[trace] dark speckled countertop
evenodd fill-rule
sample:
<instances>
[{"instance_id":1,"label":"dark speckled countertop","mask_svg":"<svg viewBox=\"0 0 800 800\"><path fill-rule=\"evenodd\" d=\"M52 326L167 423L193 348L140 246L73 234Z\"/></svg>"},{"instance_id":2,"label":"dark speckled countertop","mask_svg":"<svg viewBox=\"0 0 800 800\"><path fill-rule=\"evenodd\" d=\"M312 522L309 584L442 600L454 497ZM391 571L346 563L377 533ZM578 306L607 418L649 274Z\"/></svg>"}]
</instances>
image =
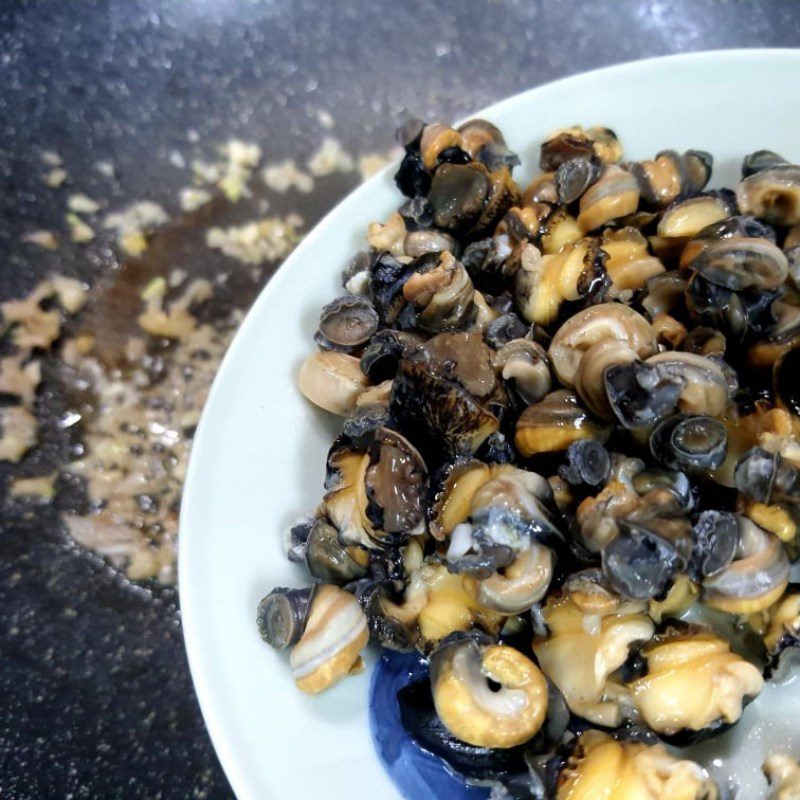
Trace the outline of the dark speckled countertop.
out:
<instances>
[{"instance_id":1,"label":"dark speckled countertop","mask_svg":"<svg viewBox=\"0 0 800 800\"><path fill-rule=\"evenodd\" d=\"M77 2L6 2L0 8L0 300L29 291L41 273L53 268L93 280L114 261L111 251L99 250L91 259L70 248L51 254L18 246L20 231L52 226L64 210L42 186L39 151L56 148L72 175L85 174L81 188L91 194L90 165L101 158L113 160L119 177L119 196L167 201L187 179L169 163L169 153L186 148L188 130L215 144L236 135L260 143L271 160L308 154L322 137L317 111L326 109L336 121L332 131L354 153L386 148L402 114L453 119L517 91L572 73L626 60L691 50L749 46L797 46L800 29L800 4L776 0L632 0L523 2L463 0L437 3L310 0L81 0ZM204 728L186 667L175 590L133 587L100 561L70 544L56 512L71 502L68 486L50 508L3 504L0 530L0 798L223 798L231 795ZM37 409L45 427L45 443L26 459L27 468L63 460L75 443L49 422L60 413L63 399L45 387ZM308 197L301 211L312 223L349 185ZM0 466L0 478L5 482L12 470Z\"/></svg>"}]
</instances>

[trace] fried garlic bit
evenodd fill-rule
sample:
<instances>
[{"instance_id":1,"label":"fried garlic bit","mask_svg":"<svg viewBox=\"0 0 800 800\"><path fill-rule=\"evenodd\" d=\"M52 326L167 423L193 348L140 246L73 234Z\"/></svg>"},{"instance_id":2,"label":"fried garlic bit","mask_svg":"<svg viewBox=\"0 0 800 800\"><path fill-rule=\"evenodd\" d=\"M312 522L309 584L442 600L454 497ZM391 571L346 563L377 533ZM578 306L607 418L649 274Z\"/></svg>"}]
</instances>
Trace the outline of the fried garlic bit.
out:
<instances>
[{"instance_id":1,"label":"fried garlic bit","mask_svg":"<svg viewBox=\"0 0 800 800\"><path fill-rule=\"evenodd\" d=\"M213 285L206 279L196 279L189 284L181 295L165 310L164 305L165 297L168 287L163 277L153 279L144 289L141 296L145 303L145 311L139 315L138 322L141 328L150 335L173 339L185 338L197 327L197 320L191 312L191 307L198 305L210 299L213 293Z\"/></svg>"}]
</instances>

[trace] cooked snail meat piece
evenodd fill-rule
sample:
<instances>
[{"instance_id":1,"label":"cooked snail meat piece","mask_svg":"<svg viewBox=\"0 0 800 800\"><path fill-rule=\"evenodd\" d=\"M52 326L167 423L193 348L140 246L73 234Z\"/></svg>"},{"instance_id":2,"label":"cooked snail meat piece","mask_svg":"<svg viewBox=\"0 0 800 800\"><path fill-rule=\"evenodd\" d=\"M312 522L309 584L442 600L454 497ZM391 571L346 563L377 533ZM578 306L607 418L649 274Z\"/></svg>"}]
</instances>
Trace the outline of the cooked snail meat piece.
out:
<instances>
[{"instance_id":1,"label":"cooked snail meat piece","mask_svg":"<svg viewBox=\"0 0 800 800\"><path fill-rule=\"evenodd\" d=\"M561 478L574 488L581 488L596 489L605 483L609 475L611 467L611 461L608 451L598 442L588 439L583 439L571 443L567 449L566 456L566 463L559 466L558 473Z\"/></svg>"},{"instance_id":2,"label":"cooked snail meat piece","mask_svg":"<svg viewBox=\"0 0 800 800\"><path fill-rule=\"evenodd\" d=\"M502 291L511 276L516 268L512 257L516 251L508 235L497 234L490 238L481 239L470 244L465 248L461 257L461 261L476 286L483 291L490 292Z\"/></svg>"},{"instance_id":3,"label":"cooked snail meat piece","mask_svg":"<svg viewBox=\"0 0 800 800\"><path fill-rule=\"evenodd\" d=\"M747 701L759 694L763 686L763 679L758 669L731 650L728 642L709 631L699 627L689 627L685 630L669 629L643 648L642 655L647 660L648 674L628 684L633 700L643 720L659 734L686 743L718 732L739 720Z\"/></svg>"},{"instance_id":4,"label":"cooked snail meat piece","mask_svg":"<svg viewBox=\"0 0 800 800\"><path fill-rule=\"evenodd\" d=\"M257 611L257 626L262 639L278 651L298 643L305 629L314 593L314 588L294 589L279 587L274 589L260 601Z\"/></svg>"},{"instance_id":5,"label":"cooked snail meat piece","mask_svg":"<svg viewBox=\"0 0 800 800\"><path fill-rule=\"evenodd\" d=\"M300 563L304 562L308 536L316 518L308 516L299 519L290 528L286 543L286 554L289 561L293 563Z\"/></svg>"},{"instance_id":6,"label":"cooked snail meat piece","mask_svg":"<svg viewBox=\"0 0 800 800\"><path fill-rule=\"evenodd\" d=\"M432 210L426 197L422 196L415 196L404 203L400 206L397 212L404 221L406 231L410 233L430 229L433 224Z\"/></svg>"},{"instance_id":7,"label":"cooked snail meat piece","mask_svg":"<svg viewBox=\"0 0 800 800\"><path fill-rule=\"evenodd\" d=\"M548 211L558 202L558 192L555 181L555 171L547 171L535 177L526 188L522 197L522 202L525 207L533 208L542 207L547 207Z\"/></svg>"},{"instance_id":8,"label":"cooked snail meat piece","mask_svg":"<svg viewBox=\"0 0 800 800\"><path fill-rule=\"evenodd\" d=\"M767 625L762 634L767 656L767 663L764 674L768 679L780 681L793 677L800 653L800 593L796 584L789 586L786 592L766 613Z\"/></svg>"},{"instance_id":9,"label":"cooked snail meat piece","mask_svg":"<svg viewBox=\"0 0 800 800\"><path fill-rule=\"evenodd\" d=\"M499 420L484 408L465 390L456 383L436 376L425 365L414 361L402 360L394 382L390 404L390 410L402 430L406 431L421 448L440 449L446 454L453 455L475 452L488 436L499 429Z\"/></svg>"},{"instance_id":10,"label":"cooked snail meat piece","mask_svg":"<svg viewBox=\"0 0 800 800\"><path fill-rule=\"evenodd\" d=\"M387 408L378 402L361 405L361 401L371 393L381 387L372 387L360 395L358 407L344 419L342 433L355 449L366 449L374 438L376 430L391 424Z\"/></svg>"},{"instance_id":11,"label":"cooked snail meat piece","mask_svg":"<svg viewBox=\"0 0 800 800\"><path fill-rule=\"evenodd\" d=\"M786 592L766 613L766 626L762 633L766 649L770 653L776 653L783 645L790 644L796 647L800 634L800 587L796 584L790 584Z\"/></svg>"},{"instance_id":12,"label":"cooked snail meat piece","mask_svg":"<svg viewBox=\"0 0 800 800\"><path fill-rule=\"evenodd\" d=\"M427 470L421 456L407 440L394 430L380 426L369 432L369 444L359 443L368 450L354 448L354 443L341 436L329 452L323 505L325 514L338 532L339 541L345 546L355 546L369 550L381 545L404 543L409 536L424 532L424 514L421 502L427 491Z\"/></svg>"},{"instance_id":13,"label":"cooked snail meat piece","mask_svg":"<svg viewBox=\"0 0 800 800\"><path fill-rule=\"evenodd\" d=\"M535 240L542 235L544 221L550 217L553 212L552 208L546 203L537 203L533 205L516 206L509 208L498 224L493 235L493 240L505 240L511 246Z\"/></svg>"},{"instance_id":14,"label":"cooked snail meat piece","mask_svg":"<svg viewBox=\"0 0 800 800\"><path fill-rule=\"evenodd\" d=\"M361 599L370 620L371 629L377 633L382 644L393 649L406 650L414 646L422 652L429 651L431 645L456 631L467 631L476 626L496 636L502 626L503 617L479 604L468 587L466 577L449 572L445 566L433 563L422 563L412 570L408 564L409 583L400 597L392 599L382 588L376 594L368 583L362 591Z\"/></svg>"},{"instance_id":15,"label":"cooked snail meat piece","mask_svg":"<svg viewBox=\"0 0 800 800\"><path fill-rule=\"evenodd\" d=\"M518 455L512 443L508 440L504 434L498 432L490 435L476 452L476 456L486 463L495 464L499 465L504 464L514 465L518 459Z\"/></svg>"},{"instance_id":16,"label":"cooked snail meat piece","mask_svg":"<svg viewBox=\"0 0 800 800\"><path fill-rule=\"evenodd\" d=\"M522 405L526 406L539 401L550 391L552 382L548 360L544 350L541 345L527 338L518 338L505 343L498 348L493 361L495 367L499 372L510 395Z\"/></svg>"},{"instance_id":17,"label":"cooked snail meat piece","mask_svg":"<svg viewBox=\"0 0 800 800\"><path fill-rule=\"evenodd\" d=\"M405 621L385 613L382 604L382 599L386 590L379 581L369 578L364 578L350 584L345 588L358 600L367 618L370 639L384 648L399 652L413 652L419 638L419 633L412 621L408 625Z\"/></svg>"},{"instance_id":18,"label":"cooked snail meat piece","mask_svg":"<svg viewBox=\"0 0 800 800\"><path fill-rule=\"evenodd\" d=\"M476 312L473 285L464 267L448 252L437 254L434 264L426 258L419 260L423 262L418 269L408 276L402 286L402 296L415 310L413 323L423 330L434 333L463 327L473 320Z\"/></svg>"},{"instance_id":19,"label":"cooked snail meat piece","mask_svg":"<svg viewBox=\"0 0 800 800\"><path fill-rule=\"evenodd\" d=\"M708 247L729 239L764 239L774 244L777 238L775 231L772 227L751 216L734 215L710 224L698 232L684 247L680 259L680 268L687 268L694 259Z\"/></svg>"},{"instance_id":20,"label":"cooked snail meat piece","mask_svg":"<svg viewBox=\"0 0 800 800\"><path fill-rule=\"evenodd\" d=\"M657 235L663 239L672 240L687 240L697 234L706 227L729 217L733 210L732 205L723 197L711 195L704 195L677 201L666 208L662 213L657 229Z\"/></svg>"},{"instance_id":21,"label":"cooked snail meat piece","mask_svg":"<svg viewBox=\"0 0 800 800\"><path fill-rule=\"evenodd\" d=\"M326 492L323 502L325 513L339 533L339 541L345 546L356 546L369 549L375 546L371 536L373 532L366 514L367 500L365 477L370 460L369 456L366 452L354 451L337 443L332 448L328 458L325 486Z\"/></svg>"},{"instance_id":22,"label":"cooked snail meat piece","mask_svg":"<svg viewBox=\"0 0 800 800\"><path fill-rule=\"evenodd\" d=\"M800 795L800 765L797 760L789 756L775 753L769 756L761 767L770 785L770 794L768 800L796 800Z\"/></svg>"},{"instance_id":23,"label":"cooked snail meat piece","mask_svg":"<svg viewBox=\"0 0 800 800\"><path fill-rule=\"evenodd\" d=\"M298 376L298 385L301 392L308 400L324 410L344 417L355 409L358 397L368 386L368 380L362 371L358 359L345 353L330 350L315 353L306 360L301 367Z\"/></svg>"},{"instance_id":24,"label":"cooked snail meat piece","mask_svg":"<svg viewBox=\"0 0 800 800\"><path fill-rule=\"evenodd\" d=\"M635 478L644 468L644 462L639 458L623 457L612 453L610 475L604 486L596 495L585 497L579 504L576 510L577 531L580 544L592 553L599 553L619 532L617 520L635 512L643 502L634 485Z\"/></svg>"},{"instance_id":25,"label":"cooked snail meat piece","mask_svg":"<svg viewBox=\"0 0 800 800\"><path fill-rule=\"evenodd\" d=\"M653 620L659 624L666 619L679 617L692 607L699 596L700 592L699 586L684 574L678 574L671 583L668 590L661 599L655 598L651 599L648 604L648 613ZM644 660L637 660L637 666L644 666ZM629 677L626 675L625 679L630 680L641 675Z\"/></svg>"},{"instance_id":26,"label":"cooked snail meat piece","mask_svg":"<svg viewBox=\"0 0 800 800\"><path fill-rule=\"evenodd\" d=\"M689 511L695 506L695 499L693 493L693 488L686 474L680 471L666 469L648 468L642 470L632 477L631 482L632 488L642 497L655 490L667 490L678 504L684 511Z\"/></svg>"},{"instance_id":27,"label":"cooked snail meat piece","mask_svg":"<svg viewBox=\"0 0 800 800\"><path fill-rule=\"evenodd\" d=\"M366 646L369 638L367 619L357 599L347 592L334 586L321 584L313 596L304 632L290 653L290 664L296 684L302 691L312 694L320 693L348 675L360 660L360 653Z\"/></svg>"},{"instance_id":28,"label":"cooked snail meat piece","mask_svg":"<svg viewBox=\"0 0 800 800\"><path fill-rule=\"evenodd\" d=\"M573 244L582 238L583 234L574 216L571 215L566 207L558 207L551 209L548 205L546 214L540 215L539 237L542 253L546 255L556 254L569 245Z\"/></svg>"},{"instance_id":29,"label":"cooked snail meat piece","mask_svg":"<svg viewBox=\"0 0 800 800\"><path fill-rule=\"evenodd\" d=\"M731 237L707 245L687 266L699 274L709 282L734 291L740 291L748 289L763 290L772 290L782 285L788 277L788 262L784 253L774 244L764 239L754 239Z\"/></svg>"},{"instance_id":30,"label":"cooked snail meat piece","mask_svg":"<svg viewBox=\"0 0 800 800\"><path fill-rule=\"evenodd\" d=\"M469 163L470 157L465 148L465 142L459 133L449 126L439 123L432 123L424 126L421 132L419 144L419 148L425 168L432 171L440 164L451 160L457 163Z\"/></svg>"},{"instance_id":31,"label":"cooked snail meat piece","mask_svg":"<svg viewBox=\"0 0 800 800\"><path fill-rule=\"evenodd\" d=\"M361 578L366 574L366 552L359 548L343 546L339 541L337 529L322 518L315 519L309 530L305 548L304 559L309 572L315 578L323 582L342 585Z\"/></svg>"},{"instance_id":32,"label":"cooked snail meat piece","mask_svg":"<svg viewBox=\"0 0 800 800\"><path fill-rule=\"evenodd\" d=\"M428 254L448 251L454 252L457 246L454 238L448 234L434 229L426 229L407 232L403 240L403 252L405 256L415 259Z\"/></svg>"},{"instance_id":33,"label":"cooked snail meat piece","mask_svg":"<svg viewBox=\"0 0 800 800\"><path fill-rule=\"evenodd\" d=\"M641 301L642 306L651 320L660 314L679 314L685 307L685 293L687 286L687 282L683 274L674 270L655 275L647 280L645 294Z\"/></svg>"},{"instance_id":34,"label":"cooked snail meat piece","mask_svg":"<svg viewBox=\"0 0 800 800\"><path fill-rule=\"evenodd\" d=\"M543 672L559 688L572 712L592 723L608 727L617 727L623 719L624 690L609 677L626 662L632 644L649 640L653 634L654 625L644 612L644 604L624 601L589 578L565 587L559 592L549 596L542 611L547 633L534 638L533 650Z\"/></svg>"},{"instance_id":35,"label":"cooked snail meat piece","mask_svg":"<svg viewBox=\"0 0 800 800\"><path fill-rule=\"evenodd\" d=\"M492 508L490 513L483 515L489 517L487 526L483 527L460 522L452 531L446 558L447 568L455 574L466 574L478 578L487 578L497 571L509 565L515 558L515 547L503 541L511 539L517 542L525 535L525 526L516 516Z\"/></svg>"},{"instance_id":36,"label":"cooked snail meat piece","mask_svg":"<svg viewBox=\"0 0 800 800\"><path fill-rule=\"evenodd\" d=\"M762 529L746 517L738 516L739 539L735 557L728 566L703 581L704 602L712 607L734 614L753 614L767 608L779 598L786 588L789 577L789 561L780 541L777 537Z\"/></svg>"},{"instance_id":37,"label":"cooked snail meat piece","mask_svg":"<svg viewBox=\"0 0 800 800\"><path fill-rule=\"evenodd\" d=\"M559 204L567 205L579 199L600 177L601 167L595 161L584 159L574 159L563 163L556 169L554 178L556 185Z\"/></svg>"},{"instance_id":38,"label":"cooked snail meat piece","mask_svg":"<svg viewBox=\"0 0 800 800\"><path fill-rule=\"evenodd\" d=\"M555 510L552 492L548 481L537 473L504 464L497 464L490 468L489 479L477 487L471 499L471 507L472 519L480 524L487 519L488 512L492 509L499 509L516 516L527 524L526 533L538 541L557 547L561 544L562 538L560 521Z\"/></svg>"},{"instance_id":39,"label":"cooked snail meat piece","mask_svg":"<svg viewBox=\"0 0 800 800\"><path fill-rule=\"evenodd\" d=\"M643 201L652 208L664 208L674 201L679 195L691 195L703 189L710 179L713 162L712 156L705 151L689 150L682 155L671 149L657 153L655 159L625 164L624 167L634 175Z\"/></svg>"},{"instance_id":40,"label":"cooked snail meat piece","mask_svg":"<svg viewBox=\"0 0 800 800\"><path fill-rule=\"evenodd\" d=\"M572 316L558 329L551 342L548 353L557 377L565 386L574 386L577 372L587 352L595 345L608 339L624 343L639 358L643 359L657 353L657 343L649 322L634 310L620 303L602 303L582 310Z\"/></svg>"},{"instance_id":41,"label":"cooked snail meat piece","mask_svg":"<svg viewBox=\"0 0 800 800\"><path fill-rule=\"evenodd\" d=\"M781 163L762 169L743 179L736 188L736 197L741 212L763 219L772 224L790 226L800 222L800 166Z\"/></svg>"},{"instance_id":42,"label":"cooked snail meat piece","mask_svg":"<svg viewBox=\"0 0 800 800\"><path fill-rule=\"evenodd\" d=\"M770 309L773 319L773 324L765 337L749 348L747 359L750 365L757 369L774 367L788 352L800 345L800 306L794 298L789 296L776 299L772 304Z\"/></svg>"},{"instance_id":43,"label":"cooked snail meat piece","mask_svg":"<svg viewBox=\"0 0 800 800\"><path fill-rule=\"evenodd\" d=\"M474 638L456 637L442 642L430 657L431 683L434 704L440 720L457 739L477 747L508 749L529 741L541 728L546 716L548 691L545 677L534 663L520 652L509 646L478 643ZM501 687L493 692L489 680Z\"/></svg>"},{"instance_id":44,"label":"cooked snail meat piece","mask_svg":"<svg viewBox=\"0 0 800 800\"><path fill-rule=\"evenodd\" d=\"M604 168L598 180L581 196L579 206L580 212L577 219L578 225L584 233L592 231L613 220L635 213L639 200L639 187L635 177L625 170L615 165L609 165Z\"/></svg>"},{"instance_id":45,"label":"cooked snail meat piece","mask_svg":"<svg viewBox=\"0 0 800 800\"><path fill-rule=\"evenodd\" d=\"M698 581L718 574L728 567L738 550L740 533L738 520L734 514L726 511L706 510L698 515L692 528L692 550L688 565L688 573L694 580Z\"/></svg>"},{"instance_id":46,"label":"cooked snail meat piece","mask_svg":"<svg viewBox=\"0 0 800 800\"><path fill-rule=\"evenodd\" d=\"M323 308L320 319L319 328L314 340L323 347L348 351L363 345L377 330L379 323L378 315L372 303L364 296L345 295L329 303Z\"/></svg>"},{"instance_id":47,"label":"cooked snail meat piece","mask_svg":"<svg viewBox=\"0 0 800 800\"><path fill-rule=\"evenodd\" d=\"M539 167L545 172L554 172L564 164L572 161L581 160L589 161L596 155L590 138L580 128L563 130L541 144Z\"/></svg>"},{"instance_id":48,"label":"cooked snail meat piece","mask_svg":"<svg viewBox=\"0 0 800 800\"><path fill-rule=\"evenodd\" d=\"M471 238L477 238L485 235L495 228L503 229L500 223L511 207L516 206L520 201L520 189L513 179L509 168L504 165L493 170L489 175L489 190L484 209L467 235Z\"/></svg>"},{"instance_id":49,"label":"cooked snail meat piece","mask_svg":"<svg viewBox=\"0 0 800 800\"><path fill-rule=\"evenodd\" d=\"M541 145L539 168L546 172L557 170L563 163L578 159L587 160L598 159L601 163L609 164L618 162L622 156L622 146L613 130L602 127L593 127L585 129L577 125L557 131Z\"/></svg>"},{"instance_id":50,"label":"cooked snail meat piece","mask_svg":"<svg viewBox=\"0 0 800 800\"><path fill-rule=\"evenodd\" d=\"M386 544L383 548L370 550L368 554L368 565L369 579L382 587L399 593L403 591L409 576L406 571L406 558L404 553L411 544L415 546L415 554L412 558L416 563L418 554L420 565L422 558L421 551L415 539L410 539L407 546L402 546L394 544Z\"/></svg>"},{"instance_id":51,"label":"cooked snail meat piece","mask_svg":"<svg viewBox=\"0 0 800 800\"><path fill-rule=\"evenodd\" d=\"M526 457L539 453L565 450L572 442L582 439L593 439L603 442L607 439L609 428L603 422L594 418L580 405L577 397L568 391L558 390L547 395L540 401L526 408L517 422L515 437L515 444L519 452Z\"/></svg>"},{"instance_id":52,"label":"cooked snail meat piece","mask_svg":"<svg viewBox=\"0 0 800 800\"><path fill-rule=\"evenodd\" d=\"M631 363L637 360L636 353L626 342L613 339L605 339L595 344L587 350L574 377L575 389L589 411L605 421L614 421L615 416L608 399L605 378L606 371L611 367ZM652 330L654 337L656 333L655 326Z\"/></svg>"},{"instance_id":53,"label":"cooked snail meat piece","mask_svg":"<svg viewBox=\"0 0 800 800\"><path fill-rule=\"evenodd\" d=\"M581 300L599 302L603 300L610 284L604 265L606 255L600 248L596 240L587 238L575 242L555 254L543 256L533 244L527 244L522 247L515 279L514 295L521 314L529 322L546 325L556 320L563 303Z\"/></svg>"},{"instance_id":54,"label":"cooked snail meat piece","mask_svg":"<svg viewBox=\"0 0 800 800\"><path fill-rule=\"evenodd\" d=\"M679 414L659 421L650 434L649 444L652 455L667 467L680 470L703 470L717 468L725 459L727 452L726 429L722 422L712 417Z\"/></svg>"},{"instance_id":55,"label":"cooked snail meat piece","mask_svg":"<svg viewBox=\"0 0 800 800\"><path fill-rule=\"evenodd\" d=\"M741 171L743 179L762 171L777 166L789 163L783 157L769 150L759 150L745 156L742 163Z\"/></svg>"},{"instance_id":56,"label":"cooked snail meat piece","mask_svg":"<svg viewBox=\"0 0 800 800\"><path fill-rule=\"evenodd\" d=\"M511 549L506 566L517 553L526 548L531 537L557 547L562 538L559 521L554 513L552 492L547 481L541 475L505 464L488 465L474 460L459 459L443 467L434 479L432 498L428 513L430 532L439 540L450 538L448 557L453 570L453 561L460 560L476 545L504 545Z\"/></svg>"},{"instance_id":57,"label":"cooked snail meat piece","mask_svg":"<svg viewBox=\"0 0 800 800\"><path fill-rule=\"evenodd\" d=\"M397 212L393 212L384 223L374 222L369 225L366 239L373 253L387 253L398 259L403 259L404 255L403 246L403 241L406 234L406 228L404 218Z\"/></svg>"},{"instance_id":58,"label":"cooked snail meat piece","mask_svg":"<svg viewBox=\"0 0 800 800\"><path fill-rule=\"evenodd\" d=\"M633 227L628 226L615 230L606 229L603 233L601 247L609 255L605 265L612 283L612 293L622 297L625 292L642 289L652 277L664 273L665 268L660 260L649 253L646 238Z\"/></svg>"},{"instance_id":59,"label":"cooked snail meat piece","mask_svg":"<svg viewBox=\"0 0 800 800\"><path fill-rule=\"evenodd\" d=\"M486 120L480 119L474 119L466 122L456 129L463 141L465 148L473 160L479 161L487 166L491 170L504 166L511 168L520 164L519 156L508 149L503 133L496 126Z\"/></svg>"},{"instance_id":60,"label":"cooked snail meat piece","mask_svg":"<svg viewBox=\"0 0 800 800\"><path fill-rule=\"evenodd\" d=\"M347 265L341 274L341 284L349 294L356 295L366 295L369 289L370 275L370 270L372 259L371 254L365 251L361 251L354 256Z\"/></svg>"},{"instance_id":61,"label":"cooked snail meat piece","mask_svg":"<svg viewBox=\"0 0 800 800\"><path fill-rule=\"evenodd\" d=\"M482 605L505 614L521 614L528 610L545 596L553 578L554 558L551 549L532 540L529 545L521 550L511 563L482 580L476 582L475 592L476 598Z\"/></svg>"},{"instance_id":62,"label":"cooked snail meat piece","mask_svg":"<svg viewBox=\"0 0 800 800\"><path fill-rule=\"evenodd\" d=\"M516 774L526 770L526 745L509 748L481 747L469 744L456 737L444 724L437 713L434 703L431 685L429 679L412 683L400 690L397 697L403 726L412 739L424 749L441 759L454 771L468 778L485 781L495 779L498 775Z\"/></svg>"},{"instance_id":63,"label":"cooked snail meat piece","mask_svg":"<svg viewBox=\"0 0 800 800\"><path fill-rule=\"evenodd\" d=\"M460 457L443 465L434 475L431 481L431 500L427 511L430 533L436 540L443 540L449 536L457 525L465 521L469 517L472 499L477 490L490 479L491 473L490 466L477 460L464 457Z\"/></svg>"},{"instance_id":64,"label":"cooked snail meat piece","mask_svg":"<svg viewBox=\"0 0 800 800\"><path fill-rule=\"evenodd\" d=\"M558 774L555 800L598 800L602 798L617 800L716 800L720 797L717 787L703 768L693 761L680 759L669 753L663 744L647 744L642 742L618 740L599 730L587 730L574 742L571 754Z\"/></svg>"}]
</instances>

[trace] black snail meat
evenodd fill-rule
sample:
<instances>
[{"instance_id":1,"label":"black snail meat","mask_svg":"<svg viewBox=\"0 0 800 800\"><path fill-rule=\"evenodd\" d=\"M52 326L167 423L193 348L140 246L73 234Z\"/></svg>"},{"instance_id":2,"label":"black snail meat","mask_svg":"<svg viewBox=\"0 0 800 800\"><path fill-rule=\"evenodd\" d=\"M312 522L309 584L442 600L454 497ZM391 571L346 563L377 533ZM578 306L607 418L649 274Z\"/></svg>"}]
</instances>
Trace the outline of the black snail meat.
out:
<instances>
[{"instance_id":1,"label":"black snail meat","mask_svg":"<svg viewBox=\"0 0 800 800\"><path fill-rule=\"evenodd\" d=\"M370 641L388 650L418 652L430 669L398 694L401 721L411 738L467 780L493 784L498 798L709 800L726 796L702 768L673 749L733 726L765 685L800 662L800 593L790 574L800 546L800 167L765 149L744 156L741 181L733 190L710 188L714 157L703 150L663 150L650 159L625 161L619 137L608 128L574 126L555 131L541 144L540 174L525 188L512 178L519 159L495 124L474 119L457 128L413 120L397 133L405 152L395 180L404 197L388 221L370 225L366 249L343 271L343 293L322 308L315 340L319 348L299 369L299 389L312 404L342 418L315 513L291 528L288 558L306 569L311 588L275 588L258 605L258 631L272 648L290 651L290 667L300 690L317 693L363 668L360 654ZM800 780L798 764L777 755L764 768L775 787ZM749 630L759 652L744 652L727 639L732 629Z\"/></svg>"}]
</instances>

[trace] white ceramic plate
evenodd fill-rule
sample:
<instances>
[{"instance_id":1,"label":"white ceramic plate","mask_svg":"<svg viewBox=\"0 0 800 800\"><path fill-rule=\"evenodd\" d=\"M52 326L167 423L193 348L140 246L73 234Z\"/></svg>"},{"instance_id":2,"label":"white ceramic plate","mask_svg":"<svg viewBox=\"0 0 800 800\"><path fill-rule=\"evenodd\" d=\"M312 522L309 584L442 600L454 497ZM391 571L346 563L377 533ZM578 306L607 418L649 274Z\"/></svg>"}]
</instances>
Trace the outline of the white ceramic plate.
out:
<instances>
[{"instance_id":1,"label":"white ceramic plate","mask_svg":"<svg viewBox=\"0 0 800 800\"><path fill-rule=\"evenodd\" d=\"M253 620L258 600L276 584L301 585L305 576L284 557L284 533L294 518L313 511L321 496L325 456L339 423L312 408L296 390L296 374L302 359L313 350L312 336L320 307L340 292L339 274L351 256L363 246L367 223L386 218L401 202L388 169L353 192L310 233L264 289L241 328L217 376L196 437L184 493L180 537L180 596L189 661L204 716L223 765L239 800L274 798L394 798L398 795L373 752L367 717L368 674L347 680L321 697L309 698L294 689L285 657L261 643ZM664 148L709 150L715 157L713 185L735 183L742 154L769 147L794 161L800 159L800 51L755 50L702 53L636 62L569 78L512 97L477 114L498 124L524 164L514 175L522 185L532 172L541 139L554 128L574 123L607 125L619 134L629 158L647 158ZM735 771L744 781L742 800L760 798L763 790L757 767L771 747L800 747L800 731L794 721L800 707L800 685L763 694L718 751L717 768Z\"/></svg>"}]
</instances>

